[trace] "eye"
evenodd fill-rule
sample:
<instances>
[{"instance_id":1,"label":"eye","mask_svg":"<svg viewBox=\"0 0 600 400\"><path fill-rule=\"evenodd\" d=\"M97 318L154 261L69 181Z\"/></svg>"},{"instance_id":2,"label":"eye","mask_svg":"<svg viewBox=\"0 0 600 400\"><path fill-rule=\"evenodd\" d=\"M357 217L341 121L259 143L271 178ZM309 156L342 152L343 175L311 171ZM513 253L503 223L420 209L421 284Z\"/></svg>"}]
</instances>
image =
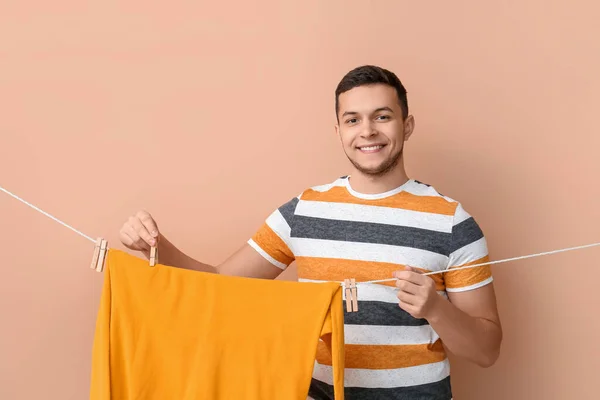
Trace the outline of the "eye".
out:
<instances>
[{"instance_id":1,"label":"eye","mask_svg":"<svg viewBox=\"0 0 600 400\"><path fill-rule=\"evenodd\" d=\"M345 123L350 124L354 123L358 120L356 118L352 118L345 121L347 122Z\"/></svg>"},{"instance_id":2,"label":"eye","mask_svg":"<svg viewBox=\"0 0 600 400\"><path fill-rule=\"evenodd\" d=\"M378 118L383 119L389 119L390 117L386 115L381 115L379 116L378 117Z\"/></svg>"}]
</instances>

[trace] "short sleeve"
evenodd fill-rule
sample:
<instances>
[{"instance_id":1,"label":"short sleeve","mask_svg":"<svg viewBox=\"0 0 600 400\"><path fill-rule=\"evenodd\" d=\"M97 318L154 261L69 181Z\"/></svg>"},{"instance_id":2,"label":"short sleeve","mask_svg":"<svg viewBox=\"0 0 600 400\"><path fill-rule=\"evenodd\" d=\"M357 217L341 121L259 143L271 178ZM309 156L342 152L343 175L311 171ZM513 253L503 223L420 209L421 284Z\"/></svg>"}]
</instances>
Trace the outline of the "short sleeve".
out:
<instances>
[{"instance_id":1,"label":"short sleeve","mask_svg":"<svg viewBox=\"0 0 600 400\"><path fill-rule=\"evenodd\" d=\"M459 203L455 211L453 222L451 238L448 253L448 270L455 268L489 262L487 242L481 228L472 216L464 210L463 206ZM458 292L476 289L490 283L493 279L491 271L490 264L485 266L469 268L456 271L444 273L444 279L447 292Z\"/></svg>"},{"instance_id":2,"label":"short sleeve","mask_svg":"<svg viewBox=\"0 0 600 400\"><path fill-rule=\"evenodd\" d=\"M295 197L279 207L271 213L261 226L248 241L248 244L266 259L274 265L282 269L286 269L295 259L290 238L292 223L297 203L299 199Z\"/></svg>"}]
</instances>

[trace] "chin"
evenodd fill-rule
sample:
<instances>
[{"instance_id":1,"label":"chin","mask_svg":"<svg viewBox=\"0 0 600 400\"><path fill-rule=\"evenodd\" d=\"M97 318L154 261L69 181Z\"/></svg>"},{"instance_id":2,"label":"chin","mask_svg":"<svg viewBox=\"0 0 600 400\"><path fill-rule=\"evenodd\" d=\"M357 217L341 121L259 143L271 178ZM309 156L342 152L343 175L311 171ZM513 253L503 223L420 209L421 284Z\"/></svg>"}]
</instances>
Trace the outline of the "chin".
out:
<instances>
[{"instance_id":1,"label":"chin","mask_svg":"<svg viewBox=\"0 0 600 400\"><path fill-rule=\"evenodd\" d=\"M387 168L386 170L384 163L376 165L359 165L355 164L355 168L361 173L367 175L374 176L378 176L383 174L387 172Z\"/></svg>"},{"instance_id":2,"label":"chin","mask_svg":"<svg viewBox=\"0 0 600 400\"><path fill-rule=\"evenodd\" d=\"M354 160L351 161L355 168L361 173L365 175L373 177L377 177L385 175L394 170L398 163L398 157L393 159L387 159L382 161L378 163L368 163L362 164Z\"/></svg>"}]
</instances>

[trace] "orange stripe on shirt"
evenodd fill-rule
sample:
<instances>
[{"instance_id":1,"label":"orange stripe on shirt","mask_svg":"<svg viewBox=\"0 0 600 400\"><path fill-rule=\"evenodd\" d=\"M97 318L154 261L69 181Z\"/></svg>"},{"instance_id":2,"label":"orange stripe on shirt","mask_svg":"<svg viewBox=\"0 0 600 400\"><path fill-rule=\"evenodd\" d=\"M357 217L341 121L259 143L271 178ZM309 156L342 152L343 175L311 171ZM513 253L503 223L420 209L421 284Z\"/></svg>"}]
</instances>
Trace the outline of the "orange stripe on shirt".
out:
<instances>
[{"instance_id":1,"label":"orange stripe on shirt","mask_svg":"<svg viewBox=\"0 0 600 400\"><path fill-rule=\"evenodd\" d=\"M452 203L441 197L427 196L419 196L406 192L402 192L384 199L374 199L370 200L358 198L353 196L347 192L346 188L336 186L325 192L320 192L313 189L306 190L301 196L301 200L347 203L365 205L395 208L446 215L453 215L456 209L457 203Z\"/></svg>"},{"instance_id":2,"label":"orange stripe on shirt","mask_svg":"<svg viewBox=\"0 0 600 400\"><path fill-rule=\"evenodd\" d=\"M455 271L451 271L453 268L466 266L489 262L489 256L484 256L484 257L462 265L450 267L450 272L443 273L446 287L450 289L465 287L479 283L491 277L492 275L491 269L489 265Z\"/></svg>"},{"instance_id":3,"label":"orange stripe on shirt","mask_svg":"<svg viewBox=\"0 0 600 400\"><path fill-rule=\"evenodd\" d=\"M297 257L296 261L298 277L305 279L342 281L347 278L355 278L357 282L393 278L393 272L397 271L404 270L404 266L399 264L380 262L340 259L308 257ZM430 276L436 284L436 290L444 290L445 286L441 274L435 274ZM380 284L388 286L395 287L396 281L380 282ZM430 270L413 268L421 272L428 272Z\"/></svg>"},{"instance_id":4,"label":"orange stripe on shirt","mask_svg":"<svg viewBox=\"0 0 600 400\"><path fill-rule=\"evenodd\" d=\"M294 259L293 253L286 244L272 229L267 223L263 223L262 227L258 230L252 238L263 250L276 260L288 266Z\"/></svg>"},{"instance_id":5,"label":"orange stripe on shirt","mask_svg":"<svg viewBox=\"0 0 600 400\"><path fill-rule=\"evenodd\" d=\"M406 345L367 345L345 344L345 367L350 368L373 369L391 369L411 367L437 362L445 360L447 356L441 340L439 339L432 344ZM319 364L331 366L331 357L328 349L326 345L323 341L318 341L316 360Z\"/></svg>"}]
</instances>

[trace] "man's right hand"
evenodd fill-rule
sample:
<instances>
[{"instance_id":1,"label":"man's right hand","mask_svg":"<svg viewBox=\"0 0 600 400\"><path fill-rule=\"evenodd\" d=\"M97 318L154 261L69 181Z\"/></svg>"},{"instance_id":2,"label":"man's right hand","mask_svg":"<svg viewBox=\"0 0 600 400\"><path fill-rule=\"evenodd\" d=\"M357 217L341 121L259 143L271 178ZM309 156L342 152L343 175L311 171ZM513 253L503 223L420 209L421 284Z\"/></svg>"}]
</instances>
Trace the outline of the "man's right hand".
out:
<instances>
[{"instance_id":1,"label":"man's right hand","mask_svg":"<svg viewBox=\"0 0 600 400\"><path fill-rule=\"evenodd\" d=\"M119 233L119 237L122 243L129 249L141 251L149 251L151 246L156 246L159 238L159 231L156 223L150 214L145 211L139 211L125 222L121 228Z\"/></svg>"}]
</instances>

